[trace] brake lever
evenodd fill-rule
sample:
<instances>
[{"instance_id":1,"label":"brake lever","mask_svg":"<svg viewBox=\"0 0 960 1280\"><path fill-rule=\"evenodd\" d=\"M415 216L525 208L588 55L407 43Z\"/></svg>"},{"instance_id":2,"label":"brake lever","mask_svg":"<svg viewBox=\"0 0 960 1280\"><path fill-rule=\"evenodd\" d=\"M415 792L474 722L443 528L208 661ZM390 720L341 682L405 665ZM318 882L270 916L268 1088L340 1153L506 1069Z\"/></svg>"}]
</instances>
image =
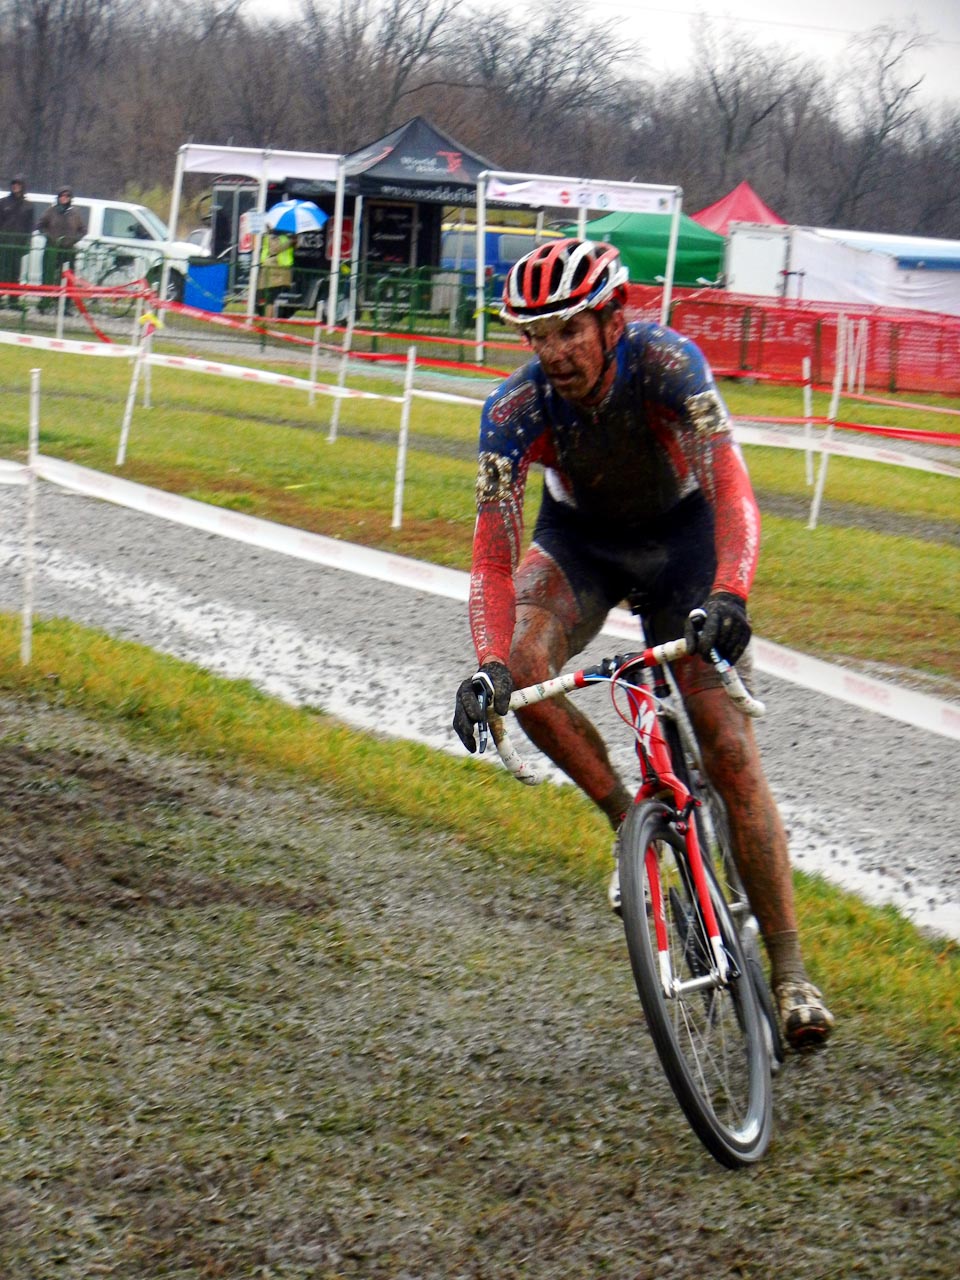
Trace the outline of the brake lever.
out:
<instances>
[{"instance_id":1,"label":"brake lever","mask_svg":"<svg viewBox=\"0 0 960 1280\"><path fill-rule=\"evenodd\" d=\"M490 678L483 672L478 672L473 679L472 687L480 706L481 718L477 721L478 737L478 754L484 754L488 741L489 728L487 710L493 694L493 687Z\"/></svg>"}]
</instances>

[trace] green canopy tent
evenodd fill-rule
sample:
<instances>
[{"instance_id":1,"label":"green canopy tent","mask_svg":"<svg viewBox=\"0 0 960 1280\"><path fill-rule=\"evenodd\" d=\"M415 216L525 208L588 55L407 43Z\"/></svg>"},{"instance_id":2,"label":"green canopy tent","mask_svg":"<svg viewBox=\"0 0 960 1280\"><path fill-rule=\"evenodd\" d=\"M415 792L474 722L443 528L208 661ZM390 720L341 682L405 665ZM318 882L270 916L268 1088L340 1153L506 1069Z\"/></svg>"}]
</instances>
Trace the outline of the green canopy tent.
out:
<instances>
[{"instance_id":1,"label":"green canopy tent","mask_svg":"<svg viewBox=\"0 0 960 1280\"><path fill-rule=\"evenodd\" d=\"M657 283L657 277L665 276L671 221L671 214L645 213L613 213L587 223L586 234L589 239L613 244L619 249L632 283ZM723 271L725 238L702 227L685 214L680 215L674 284L693 287L704 280L715 281ZM566 235L578 235L576 225L564 229Z\"/></svg>"}]
</instances>

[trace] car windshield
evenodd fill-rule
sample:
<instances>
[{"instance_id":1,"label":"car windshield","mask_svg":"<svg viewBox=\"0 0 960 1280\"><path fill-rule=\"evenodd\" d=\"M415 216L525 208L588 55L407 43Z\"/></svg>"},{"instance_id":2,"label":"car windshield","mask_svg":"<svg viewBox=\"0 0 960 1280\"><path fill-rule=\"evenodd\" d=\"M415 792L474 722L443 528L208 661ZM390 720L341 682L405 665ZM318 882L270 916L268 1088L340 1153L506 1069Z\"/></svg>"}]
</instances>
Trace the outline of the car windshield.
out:
<instances>
[{"instance_id":1,"label":"car windshield","mask_svg":"<svg viewBox=\"0 0 960 1280\"><path fill-rule=\"evenodd\" d=\"M170 234L167 226L160 217L151 210L143 206L139 212L143 221L146 222L159 240L170 240Z\"/></svg>"}]
</instances>

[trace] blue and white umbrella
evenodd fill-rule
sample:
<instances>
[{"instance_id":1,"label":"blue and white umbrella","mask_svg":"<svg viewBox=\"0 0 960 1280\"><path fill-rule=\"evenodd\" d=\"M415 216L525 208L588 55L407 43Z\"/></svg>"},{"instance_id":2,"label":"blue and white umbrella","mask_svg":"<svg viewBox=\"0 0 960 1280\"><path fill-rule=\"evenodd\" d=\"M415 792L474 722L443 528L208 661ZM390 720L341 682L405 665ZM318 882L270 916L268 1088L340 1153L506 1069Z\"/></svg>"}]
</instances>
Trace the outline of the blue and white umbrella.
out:
<instances>
[{"instance_id":1,"label":"blue and white umbrella","mask_svg":"<svg viewBox=\"0 0 960 1280\"><path fill-rule=\"evenodd\" d=\"M328 215L311 201L296 199L289 199L276 204L266 211L265 222L269 229L288 234L297 234L320 229L328 219Z\"/></svg>"}]
</instances>

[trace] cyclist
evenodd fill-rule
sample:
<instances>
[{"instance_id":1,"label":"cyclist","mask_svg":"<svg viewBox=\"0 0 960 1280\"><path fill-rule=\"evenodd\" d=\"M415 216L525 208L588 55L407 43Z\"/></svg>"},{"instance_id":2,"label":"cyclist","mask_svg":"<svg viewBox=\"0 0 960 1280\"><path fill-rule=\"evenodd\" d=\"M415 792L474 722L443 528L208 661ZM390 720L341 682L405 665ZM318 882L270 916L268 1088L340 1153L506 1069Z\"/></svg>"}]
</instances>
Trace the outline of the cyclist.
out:
<instances>
[{"instance_id":1,"label":"cyclist","mask_svg":"<svg viewBox=\"0 0 960 1280\"><path fill-rule=\"evenodd\" d=\"M759 515L746 469L709 367L698 347L674 331L653 323L625 323L626 270L613 246L565 238L539 246L512 266L506 281L501 316L521 330L534 356L487 399L482 415L469 615L480 671L499 715L507 712L511 689L551 678L599 632L609 610L632 593L639 593L648 644L685 634L703 656L714 648L750 679L748 597L759 552ZM798 938L785 830L766 780L750 721L727 696L711 663L698 656L677 665L676 677L711 780L727 806L733 850L771 959L771 980L787 1040L794 1047L812 1047L828 1039L834 1021L818 989L807 979ZM618 831L631 800L594 725L565 697L528 707L518 715L529 738L578 784ZM521 560L523 497L529 466L536 461L546 468L544 492L531 546ZM481 714L470 678L460 684L453 727L468 750L475 750L474 727ZM688 613L701 606L707 615L698 635L688 621ZM619 879L616 867L610 885L610 904L619 911Z\"/></svg>"}]
</instances>

